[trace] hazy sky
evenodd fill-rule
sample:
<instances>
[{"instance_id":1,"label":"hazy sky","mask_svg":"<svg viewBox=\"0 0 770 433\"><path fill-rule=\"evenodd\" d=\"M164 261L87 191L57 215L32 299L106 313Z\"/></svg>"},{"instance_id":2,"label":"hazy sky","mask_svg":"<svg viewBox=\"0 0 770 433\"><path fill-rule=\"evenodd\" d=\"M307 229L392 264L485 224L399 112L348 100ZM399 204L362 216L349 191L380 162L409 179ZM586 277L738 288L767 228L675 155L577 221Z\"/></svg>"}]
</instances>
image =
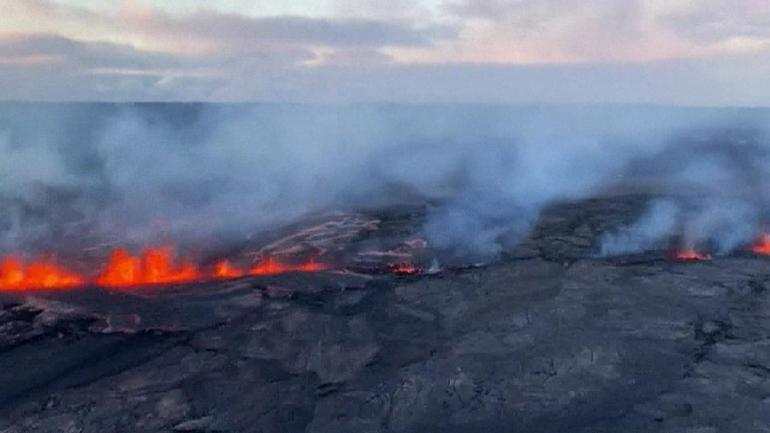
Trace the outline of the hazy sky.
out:
<instances>
[{"instance_id":1,"label":"hazy sky","mask_svg":"<svg viewBox=\"0 0 770 433\"><path fill-rule=\"evenodd\" d=\"M770 105L770 0L216 0L0 0L0 99L93 100L221 100L460 102L644 102L695 105Z\"/></svg>"}]
</instances>

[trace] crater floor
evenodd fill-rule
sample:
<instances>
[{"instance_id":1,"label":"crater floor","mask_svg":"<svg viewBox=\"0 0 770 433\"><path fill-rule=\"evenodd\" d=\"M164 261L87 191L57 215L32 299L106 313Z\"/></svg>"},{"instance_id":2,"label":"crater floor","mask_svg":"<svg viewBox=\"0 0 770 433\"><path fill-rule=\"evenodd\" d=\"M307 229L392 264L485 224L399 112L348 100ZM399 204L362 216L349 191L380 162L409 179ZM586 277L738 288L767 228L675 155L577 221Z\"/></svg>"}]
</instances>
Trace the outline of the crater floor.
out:
<instances>
[{"instance_id":1,"label":"crater floor","mask_svg":"<svg viewBox=\"0 0 770 433\"><path fill-rule=\"evenodd\" d=\"M0 297L0 432L326 432L488 432L492 431L613 433L620 432L770 432L770 259L741 253L699 262L674 262L661 252L609 259L595 257L598 235L633 219L643 207L646 197L614 197L555 207L546 211L532 235L498 261L487 266L449 269L430 275L340 272L294 274L146 290L108 292L97 289ZM420 219L418 213L380 218L388 233L408 233Z\"/></svg>"}]
</instances>

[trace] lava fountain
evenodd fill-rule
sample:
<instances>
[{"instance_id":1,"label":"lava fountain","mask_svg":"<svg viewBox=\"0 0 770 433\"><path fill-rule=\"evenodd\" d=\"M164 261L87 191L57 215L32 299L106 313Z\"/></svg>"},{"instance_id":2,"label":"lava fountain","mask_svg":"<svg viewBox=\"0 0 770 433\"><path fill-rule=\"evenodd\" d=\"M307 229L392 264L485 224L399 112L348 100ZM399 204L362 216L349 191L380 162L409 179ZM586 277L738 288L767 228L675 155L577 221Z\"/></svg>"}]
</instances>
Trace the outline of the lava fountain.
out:
<instances>
[{"instance_id":1,"label":"lava fountain","mask_svg":"<svg viewBox=\"0 0 770 433\"><path fill-rule=\"evenodd\" d=\"M192 262L184 262L180 265L175 265L173 258L173 248L165 246L156 248L148 248L143 251L141 257L132 255L124 249L117 249L113 251L107 264L106 268L96 281L98 285L108 287L120 287L144 285L167 284L190 282L201 279L204 275Z\"/></svg>"},{"instance_id":2,"label":"lava fountain","mask_svg":"<svg viewBox=\"0 0 770 433\"><path fill-rule=\"evenodd\" d=\"M118 288L172 284L191 283L204 281L233 279L249 276L275 275L290 272L316 272L328 269L327 265L313 261L296 264L285 263L272 258L260 261L247 268L241 268L233 265L227 260L221 260L215 263L213 267L201 266L189 260L176 260L175 248L168 246L145 248L139 255L131 254L127 249L119 248L112 251L104 266L90 276L82 275L67 269L50 259L39 259L27 262L15 256L11 256L0 259L0 291L18 291L40 289L67 289L89 285L93 285L108 288Z\"/></svg>"},{"instance_id":3,"label":"lava fountain","mask_svg":"<svg viewBox=\"0 0 770 433\"><path fill-rule=\"evenodd\" d=\"M65 269L57 264L52 260L41 259L26 263L18 257L5 257L0 262L0 290L25 290L37 288L52 289L69 288L78 286L83 284L85 280L78 275Z\"/></svg>"}]
</instances>

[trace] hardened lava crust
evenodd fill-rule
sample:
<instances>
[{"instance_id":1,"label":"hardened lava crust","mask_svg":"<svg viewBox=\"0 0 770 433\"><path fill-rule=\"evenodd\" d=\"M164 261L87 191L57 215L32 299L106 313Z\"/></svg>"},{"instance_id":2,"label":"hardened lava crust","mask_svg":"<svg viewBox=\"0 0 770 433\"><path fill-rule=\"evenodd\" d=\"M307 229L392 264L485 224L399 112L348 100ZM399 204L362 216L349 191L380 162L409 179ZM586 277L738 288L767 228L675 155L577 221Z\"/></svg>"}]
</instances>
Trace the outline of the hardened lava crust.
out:
<instances>
[{"instance_id":1,"label":"hardened lava crust","mask_svg":"<svg viewBox=\"0 0 770 433\"><path fill-rule=\"evenodd\" d=\"M615 196L548 208L530 235L490 264L412 269L407 272L386 272L399 264L376 260L404 257L422 220L422 209L367 214L366 229L344 238L358 255L336 269L132 290L81 289L63 292L3 294L0 315L0 429L3 433L42 432L306 432L310 433L415 432L764 432L770 424L770 258L741 251L704 260L673 260L666 250L609 258L597 256L599 235L636 219L650 196ZM386 245L387 251L371 252L360 245Z\"/></svg>"}]
</instances>

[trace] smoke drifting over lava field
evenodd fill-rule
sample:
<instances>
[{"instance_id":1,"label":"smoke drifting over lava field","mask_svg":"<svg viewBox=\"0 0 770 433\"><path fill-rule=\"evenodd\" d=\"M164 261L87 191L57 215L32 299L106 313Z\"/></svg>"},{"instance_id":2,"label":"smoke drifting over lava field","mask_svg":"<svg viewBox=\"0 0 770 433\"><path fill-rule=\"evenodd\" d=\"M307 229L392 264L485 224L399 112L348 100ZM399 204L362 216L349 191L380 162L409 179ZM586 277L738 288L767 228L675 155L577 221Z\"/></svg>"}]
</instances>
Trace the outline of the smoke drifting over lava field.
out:
<instances>
[{"instance_id":1,"label":"smoke drifting over lava field","mask_svg":"<svg viewBox=\"0 0 770 433\"><path fill-rule=\"evenodd\" d=\"M766 138L769 113L763 110L644 107L556 107L351 105L347 106L166 104L51 104L7 103L0 106L0 148L4 154L0 198L0 247L5 254L31 256L55 254L61 259L89 251L109 255L96 246L143 248L167 245L204 255L318 214L427 202L430 208L421 231L441 261L488 262L527 235L545 206L627 189L654 192L660 196L640 219L616 233L607 233L596 254L611 255L659 248L677 236L685 249L706 249L723 255L757 240L765 230L770 172Z\"/></svg>"},{"instance_id":2,"label":"smoke drifting over lava field","mask_svg":"<svg viewBox=\"0 0 770 433\"><path fill-rule=\"evenodd\" d=\"M112 104L0 103L0 406L0 433L55 432L424 432L669 432L762 431L769 422L770 256L770 110L613 106L520 107L468 105Z\"/></svg>"}]
</instances>

